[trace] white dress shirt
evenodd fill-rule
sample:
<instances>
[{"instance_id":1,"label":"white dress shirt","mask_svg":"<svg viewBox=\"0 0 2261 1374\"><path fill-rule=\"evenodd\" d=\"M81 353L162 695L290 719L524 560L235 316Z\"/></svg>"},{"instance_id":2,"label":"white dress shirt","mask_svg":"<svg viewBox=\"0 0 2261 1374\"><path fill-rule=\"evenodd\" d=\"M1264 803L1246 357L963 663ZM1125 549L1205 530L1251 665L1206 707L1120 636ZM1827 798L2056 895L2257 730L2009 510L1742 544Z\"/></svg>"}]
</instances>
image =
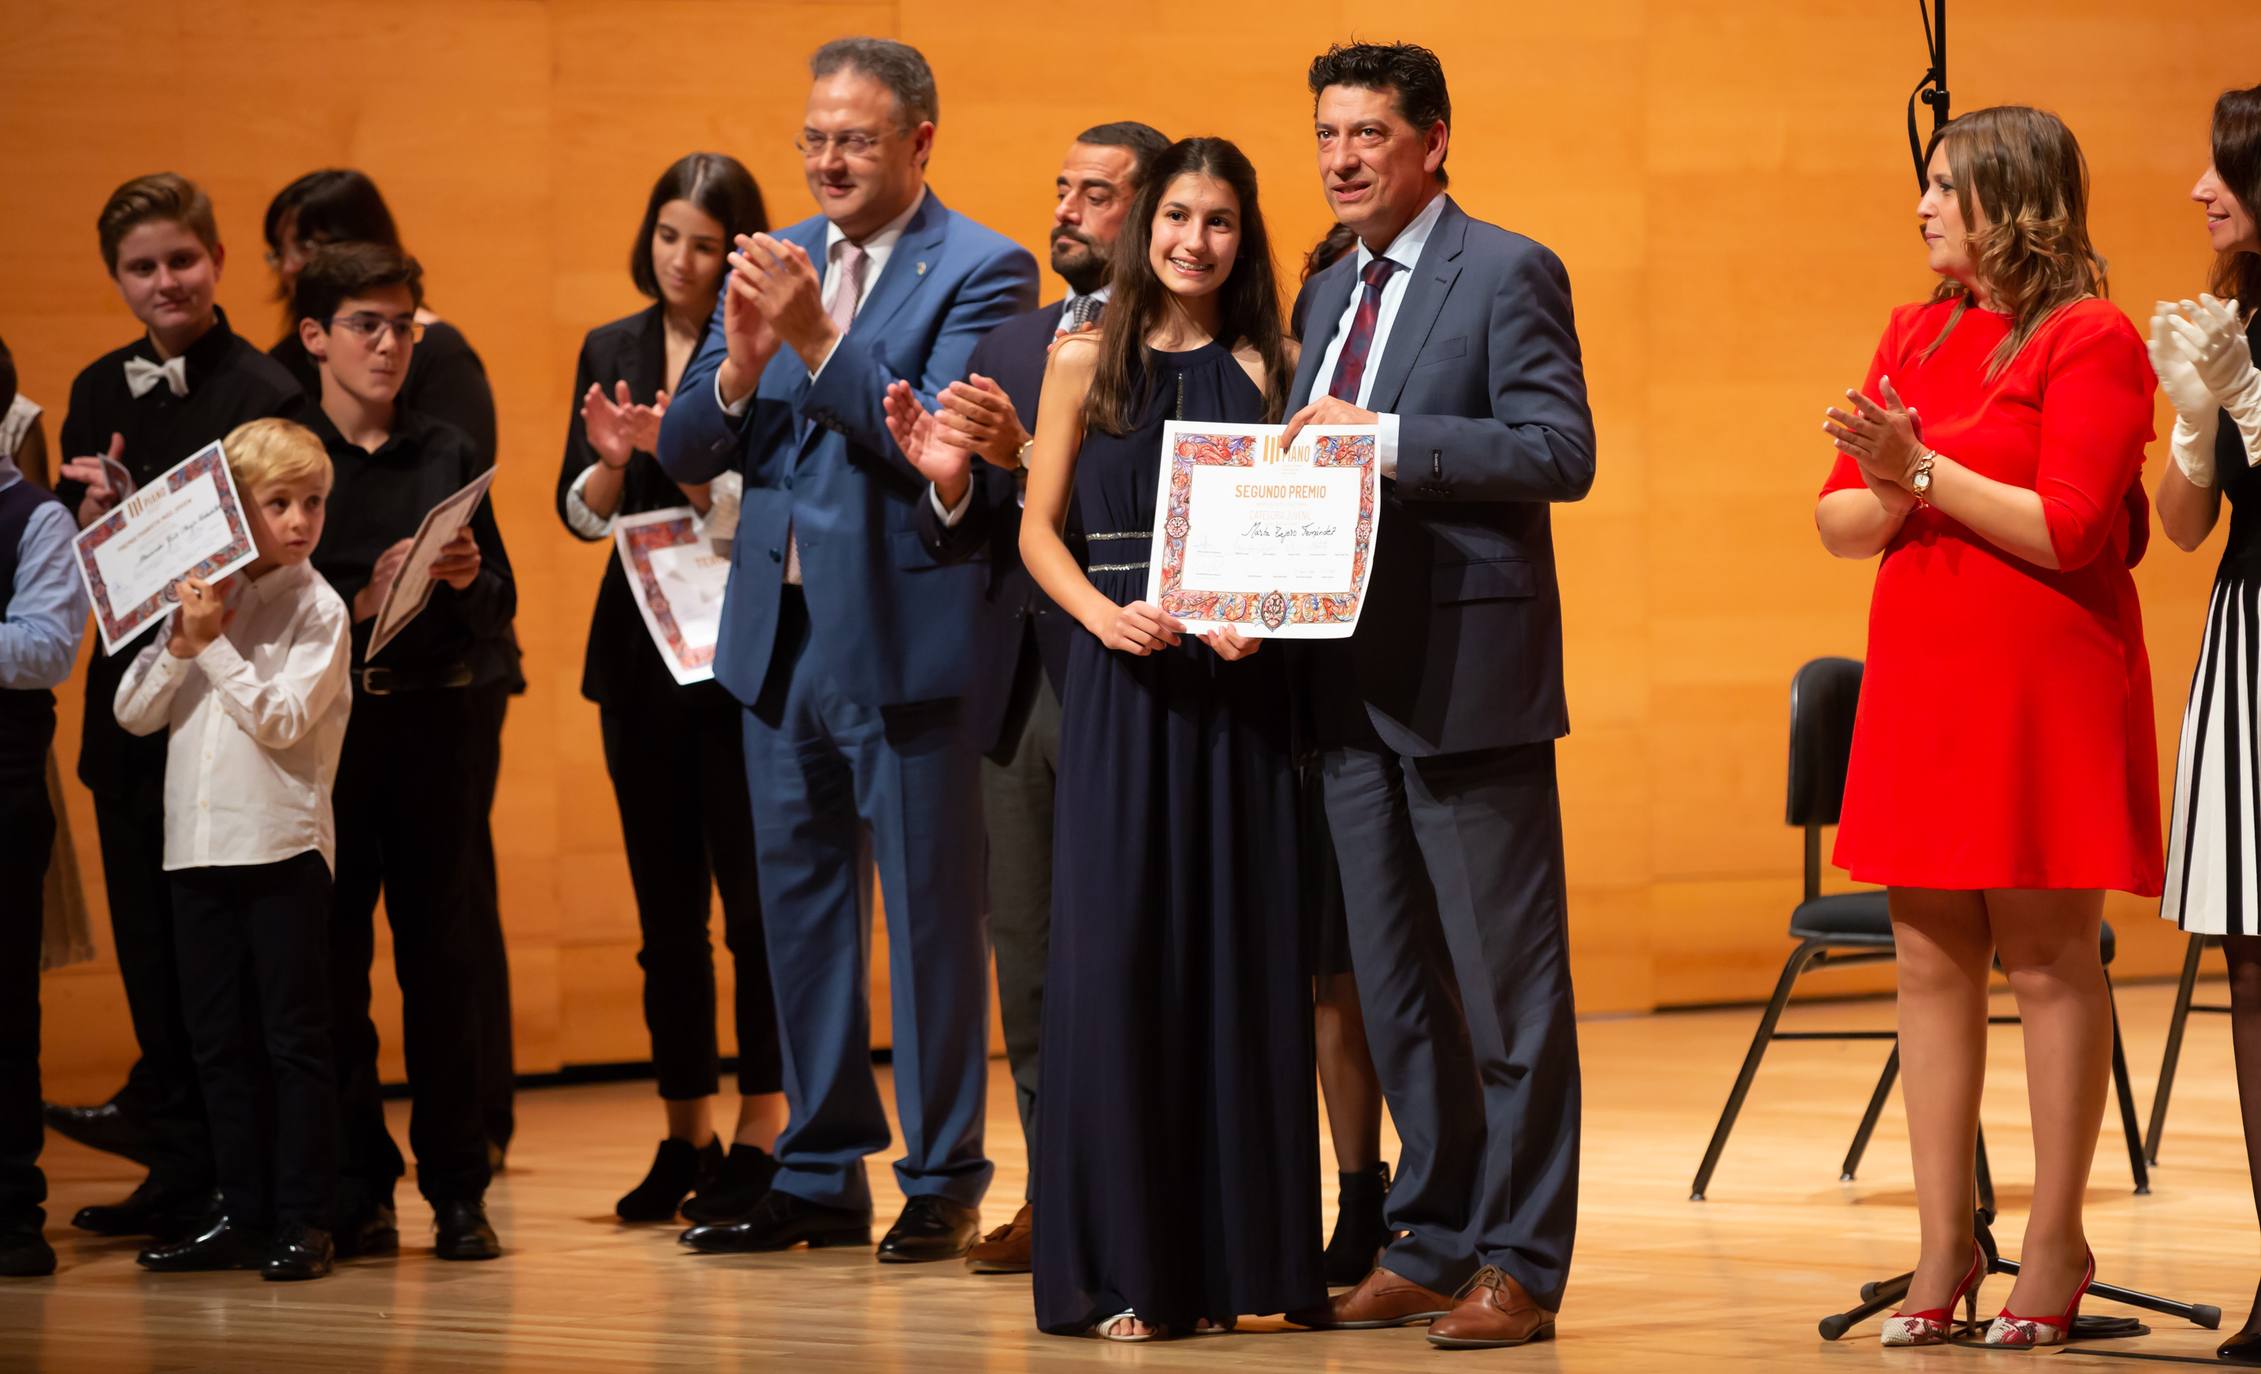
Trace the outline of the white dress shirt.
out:
<instances>
[{"instance_id":1,"label":"white dress shirt","mask_svg":"<svg viewBox=\"0 0 2261 1374\"><path fill-rule=\"evenodd\" d=\"M1366 365L1354 404L1365 410L1392 328L1429 238L1442 213L1447 198L1440 190L1379 255L1399 265L1385 282ZM1361 241L1357 250L1350 299L1341 314L1315 376L1308 402L1326 396L1365 289L1360 278L1376 255ZM1393 413L1378 414L1378 468L1381 476L1396 478L1399 418Z\"/></svg>"},{"instance_id":2,"label":"white dress shirt","mask_svg":"<svg viewBox=\"0 0 2261 1374\"><path fill-rule=\"evenodd\" d=\"M335 841L331 794L350 709L350 617L344 601L307 562L277 567L256 580L233 579L223 596L234 612L220 636L192 659L169 652L170 624L160 626L129 668L115 697L119 725L136 736L170 727L165 783L164 869L268 864L315 849L334 870Z\"/></svg>"}]
</instances>

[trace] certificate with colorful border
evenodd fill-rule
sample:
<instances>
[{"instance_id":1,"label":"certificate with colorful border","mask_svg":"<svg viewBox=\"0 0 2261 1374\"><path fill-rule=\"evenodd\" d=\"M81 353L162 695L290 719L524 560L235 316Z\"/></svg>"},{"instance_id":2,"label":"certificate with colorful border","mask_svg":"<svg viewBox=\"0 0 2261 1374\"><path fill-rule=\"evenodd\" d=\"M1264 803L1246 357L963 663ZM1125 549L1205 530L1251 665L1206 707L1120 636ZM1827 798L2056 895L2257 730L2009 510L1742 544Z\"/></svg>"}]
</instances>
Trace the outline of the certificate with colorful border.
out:
<instances>
[{"instance_id":1,"label":"certificate with colorful border","mask_svg":"<svg viewBox=\"0 0 2261 1374\"><path fill-rule=\"evenodd\" d=\"M1355 629L1368 585L1378 532L1378 432L1376 426L1306 426L1285 449L1280 442L1284 427L1171 421L1165 425L1147 600L1199 632L1230 626L1244 635L1316 639L1349 637Z\"/></svg>"},{"instance_id":2,"label":"certificate with colorful border","mask_svg":"<svg viewBox=\"0 0 2261 1374\"><path fill-rule=\"evenodd\" d=\"M711 680L730 560L715 549L689 507L675 507L617 519L614 528L616 548L636 604L654 644L678 685Z\"/></svg>"},{"instance_id":3,"label":"certificate with colorful border","mask_svg":"<svg viewBox=\"0 0 2261 1374\"><path fill-rule=\"evenodd\" d=\"M215 582L257 559L256 544L220 444L216 440L130 495L74 538L74 560L90 598L105 652L114 654L164 618L176 600L175 584L191 575Z\"/></svg>"}]
</instances>

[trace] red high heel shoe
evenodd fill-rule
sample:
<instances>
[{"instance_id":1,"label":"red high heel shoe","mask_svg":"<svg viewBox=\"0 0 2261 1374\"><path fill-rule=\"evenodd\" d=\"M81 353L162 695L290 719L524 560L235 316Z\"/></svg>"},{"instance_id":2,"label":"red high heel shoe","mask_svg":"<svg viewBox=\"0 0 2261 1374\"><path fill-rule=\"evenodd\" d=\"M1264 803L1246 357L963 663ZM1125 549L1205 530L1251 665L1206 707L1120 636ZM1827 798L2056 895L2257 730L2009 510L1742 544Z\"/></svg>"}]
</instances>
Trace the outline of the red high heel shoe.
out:
<instances>
[{"instance_id":1,"label":"red high heel shoe","mask_svg":"<svg viewBox=\"0 0 2261 1374\"><path fill-rule=\"evenodd\" d=\"M2092 1250L2087 1253L2085 1272L2064 1313L2058 1317L2020 1317L2012 1314L2006 1306L1989 1327L1984 1337L1984 1345L2000 1347L2032 1347L2064 1344L2068 1338L2082 1299L2095 1278L2095 1263Z\"/></svg>"},{"instance_id":2,"label":"red high heel shoe","mask_svg":"<svg viewBox=\"0 0 2261 1374\"><path fill-rule=\"evenodd\" d=\"M1882 1323L1881 1344L1888 1347L1937 1345L1946 1341L1954 1325L1954 1310L1959 1304L1966 1308L1966 1322L1976 1325L1977 1289L1987 1272L1984 1252L1974 1239L1972 1265L1958 1284L1944 1307L1905 1313L1895 1311Z\"/></svg>"}]
</instances>

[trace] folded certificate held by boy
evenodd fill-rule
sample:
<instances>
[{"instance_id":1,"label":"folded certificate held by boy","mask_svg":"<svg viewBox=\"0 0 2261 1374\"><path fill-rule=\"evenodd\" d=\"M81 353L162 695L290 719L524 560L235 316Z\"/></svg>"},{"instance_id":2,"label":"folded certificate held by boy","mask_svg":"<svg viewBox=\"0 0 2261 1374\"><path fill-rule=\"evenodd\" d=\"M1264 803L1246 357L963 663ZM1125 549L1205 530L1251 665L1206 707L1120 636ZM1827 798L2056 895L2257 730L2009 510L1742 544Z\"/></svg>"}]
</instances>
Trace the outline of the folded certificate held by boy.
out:
<instances>
[{"instance_id":1,"label":"folded certificate held by boy","mask_svg":"<svg viewBox=\"0 0 2261 1374\"><path fill-rule=\"evenodd\" d=\"M712 680L714 655L729 572L729 558L714 547L708 527L686 506L621 517L613 524L617 551L635 601L654 644L678 685Z\"/></svg>"},{"instance_id":2,"label":"folded certificate held by boy","mask_svg":"<svg viewBox=\"0 0 2261 1374\"><path fill-rule=\"evenodd\" d=\"M91 600L105 651L112 654L164 619L173 604L176 584L191 575L213 583L257 559L257 549L220 443L216 440L129 496L74 538L74 558Z\"/></svg>"},{"instance_id":3,"label":"folded certificate held by boy","mask_svg":"<svg viewBox=\"0 0 2261 1374\"><path fill-rule=\"evenodd\" d=\"M1165 427L1147 600L1199 633L1229 626L1244 635L1289 638L1340 638L1352 635L1363 605L1378 532L1378 432L1375 426L1307 426L1283 449L1281 426L1170 422Z\"/></svg>"},{"instance_id":4,"label":"folded certificate held by boy","mask_svg":"<svg viewBox=\"0 0 2261 1374\"><path fill-rule=\"evenodd\" d=\"M401 569L390 584L374 618L364 661L372 659L424 609L430 600L436 579L431 570L448 544L467 527L493 481L496 469L490 467L430 510L420 524Z\"/></svg>"}]
</instances>

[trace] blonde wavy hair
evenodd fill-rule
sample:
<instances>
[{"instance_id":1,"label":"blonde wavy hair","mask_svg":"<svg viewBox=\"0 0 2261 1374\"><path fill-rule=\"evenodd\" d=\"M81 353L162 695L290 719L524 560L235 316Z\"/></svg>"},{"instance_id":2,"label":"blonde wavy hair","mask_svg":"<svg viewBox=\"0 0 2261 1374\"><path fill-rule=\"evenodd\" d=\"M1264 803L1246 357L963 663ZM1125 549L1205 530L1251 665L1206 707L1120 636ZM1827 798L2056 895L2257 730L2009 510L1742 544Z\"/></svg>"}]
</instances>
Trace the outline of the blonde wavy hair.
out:
<instances>
[{"instance_id":1,"label":"blonde wavy hair","mask_svg":"<svg viewBox=\"0 0 2261 1374\"><path fill-rule=\"evenodd\" d=\"M334 467L321 439L305 426L277 417L264 417L238 425L223 439L223 449L230 472L245 500L255 501L254 490L271 484L317 478L326 492L334 479Z\"/></svg>"},{"instance_id":2,"label":"blonde wavy hair","mask_svg":"<svg viewBox=\"0 0 2261 1374\"><path fill-rule=\"evenodd\" d=\"M1944 147L1977 274L1990 295L1990 307L2011 315L2013 328L1989 358L1988 381L1998 376L2058 309L2078 301L2108 295L2106 264L2090 241L2086 219L2089 183L2086 161L2070 129L2055 114L2024 106L1995 106L1961 115L1935 132L1925 158L1927 168L1934 150ZM1972 301L1967 287L1951 280L1940 283L1932 301L1956 300L1956 307L1925 356L1942 345Z\"/></svg>"}]
</instances>

